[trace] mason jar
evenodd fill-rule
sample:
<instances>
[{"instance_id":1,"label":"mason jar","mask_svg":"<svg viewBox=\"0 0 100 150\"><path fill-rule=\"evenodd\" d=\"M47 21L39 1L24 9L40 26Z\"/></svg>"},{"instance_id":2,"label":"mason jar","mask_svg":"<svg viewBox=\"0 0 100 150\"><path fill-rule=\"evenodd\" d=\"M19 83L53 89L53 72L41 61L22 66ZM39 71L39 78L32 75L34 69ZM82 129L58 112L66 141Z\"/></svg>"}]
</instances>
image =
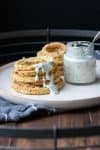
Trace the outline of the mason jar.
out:
<instances>
[{"instance_id":1,"label":"mason jar","mask_svg":"<svg viewBox=\"0 0 100 150\"><path fill-rule=\"evenodd\" d=\"M96 78L96 59L94 55L94 44L92 42L84 41L74 41L72 42L68 42L66 48L66 53L64 55L64 73L65 81L70 83L81 84L85 84L94 82Z\"/></svg>"}]
</instances>

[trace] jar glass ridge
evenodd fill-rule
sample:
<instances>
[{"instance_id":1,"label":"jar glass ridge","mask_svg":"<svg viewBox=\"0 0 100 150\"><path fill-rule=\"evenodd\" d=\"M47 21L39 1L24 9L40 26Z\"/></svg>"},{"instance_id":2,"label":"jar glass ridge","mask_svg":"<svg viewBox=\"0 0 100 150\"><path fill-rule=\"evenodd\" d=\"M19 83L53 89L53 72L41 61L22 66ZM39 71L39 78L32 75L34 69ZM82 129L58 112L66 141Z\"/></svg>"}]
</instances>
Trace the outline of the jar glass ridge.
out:
<instances>
[{"instance_id":1,"label":"jar glass ridge","mask_svg":"<svg viewBox=\"0 0 100 150\"><path fill-rule=\"evenodd\" d=\"M72 42L68 42L67 45L67 55L71 56L69 57L74 57L72 56L77 57L84 57L93 56L94 48L94 44L92 42L82 41L74 41Z\"/></svg>"}]
</instances>

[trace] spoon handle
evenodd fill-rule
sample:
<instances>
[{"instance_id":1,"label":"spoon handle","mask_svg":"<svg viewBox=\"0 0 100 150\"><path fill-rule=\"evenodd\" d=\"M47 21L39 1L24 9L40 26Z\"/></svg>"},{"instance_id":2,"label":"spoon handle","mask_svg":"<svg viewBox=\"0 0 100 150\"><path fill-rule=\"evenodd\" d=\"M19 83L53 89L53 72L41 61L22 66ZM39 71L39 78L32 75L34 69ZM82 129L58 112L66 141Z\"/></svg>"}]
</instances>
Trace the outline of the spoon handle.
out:
<instances>
[{"instance_id":1,"label":"spoon handle","mask_svg":"<svg viewBox=\"0 0 100 150\"><path fill-rule=\"evenodd\" d=\"M98 31L96 35L94 37L92 41L93 43L100 38L100 31Z\"/></svg>"}]
</instances>

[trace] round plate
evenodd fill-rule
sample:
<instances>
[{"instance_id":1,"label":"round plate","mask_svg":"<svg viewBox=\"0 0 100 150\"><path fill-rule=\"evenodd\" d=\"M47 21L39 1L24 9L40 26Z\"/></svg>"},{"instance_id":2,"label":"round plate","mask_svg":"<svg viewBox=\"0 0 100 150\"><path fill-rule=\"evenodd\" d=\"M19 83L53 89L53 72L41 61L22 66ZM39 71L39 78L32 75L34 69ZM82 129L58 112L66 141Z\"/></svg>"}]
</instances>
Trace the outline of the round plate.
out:
<instances>
[{"instance_id":1,"label":"round plate","mask_svg":"<svg viewBox=\"0 0 100 150\"><path fill-rule=\"evenodd\" d=\"M100 104L100 61L96 61L96 70L97 78L95 82L95 83L87 85L74 85L66 83L66 84L63 89L58 93L60 94L54 95L49 95L51 94L45 95L27 95L18 93L14 91L11 87L11 74L13 67L14 63L10 63L1 67L0 70L0 96L4 98L9 101L16 103L20 103L24 104L27 103L42 104L47 105L51 107L62 108L69 109L73 109L85 107L88 107Z\"/></svg>"}]
</instances>

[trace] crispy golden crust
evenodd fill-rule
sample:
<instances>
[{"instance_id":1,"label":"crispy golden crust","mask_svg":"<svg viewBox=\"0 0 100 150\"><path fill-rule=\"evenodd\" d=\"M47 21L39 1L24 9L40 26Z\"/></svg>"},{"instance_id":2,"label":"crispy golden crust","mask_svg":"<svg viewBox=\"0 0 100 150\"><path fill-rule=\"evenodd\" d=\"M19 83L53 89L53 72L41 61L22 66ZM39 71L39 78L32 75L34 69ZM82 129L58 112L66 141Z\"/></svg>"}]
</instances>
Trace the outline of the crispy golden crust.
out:
<instances>
[{"instance_id":1,"label":"crispy golden crust","mask_svg":"<svg viewBox=\"0 0 100 150\"><path fill-rule=\"evenodd\" d=\"M31 84L27 84L23 83L13 82L12 84L12 88L16 91L20 93L22 93L32 95L37 95L50 94L50 89L45 87L37 87ZM64 85L64 84L63 80L60 80L56 85L58 90L60 90Z\"/></svg>"},{"instance_id":2,"label":"crispy golden crust","mask_svg":"<svg viewBox=\"0 0 100 150\"><path fill-rule=\"evenodd\" d=\"M38 56L47 56L52 57L57 59L58 58L63 58L64 53L62 52L57 53L59 52L51 52L53 53L49 52L46 52L42 50L38 52L37 55Z\"/></svg>"},{"instance_id":3,"label":"crispy golden crust","mask_svg":"<svg viewBox=\"0 0 100 150\"><path fill-rule=\"evenodd\" d=\"M12 72L12 76L14 73L19 75L22 76L26 76L33 77L37 74L36 73L33 69L32 72L30 69L29 71L25 70L20 70L16 69ZM63 67L61 66L57 67L56 67L48 73L51 75L53 72L53 74L58 72L59 75L59 71L62 75L63 73ZM43 76L46 74L44 73L40 70L38 74L39 76Z\"/></svg>"},{"instance_id":4,"label":"crispy golden crust","mask_svg":"<svg viewBox=\"0 0 100 150\"><path fill-rule=\"evenodd\" d=\"M34 82L38 83L37 82L41 84L42 82L43 84L43 76L39 76L39 80L36 81L35 79L35 75L34 77L32 76L21 76L18 74L14 72L12 75L12 80L15 81L29 83L36 83ZM53 73L54 83L58 81L60 76L63 76L63 72L58 72L54 74ZM46 81L48 81L47 79Z\"/></svg>"},{"instance_id":5,"label":"crispy golden crust","mask_svg":"<svg viewBox=\"0 0 100 150\"><path fill-rule=\"evenodd\" d=\"M53 43L46 44L38 54L38 56L34 57L24 58L17 61L16 62L14 66L14 69L12 73L12 88L16 91L20 93L36 95L50 94L52 90L49 89L56 88L59 90L64 86L64 80L60 77L64 76L64 66L63 57L65 50L65 46L63 43L57 42L51 42ZM47 68L44 70L43 66ZM49 70L48 71L48 66L51 69ZM53 84L49 81L53 81ZM47 70L47 74L46 72ZM45 87L46 86L48 87Z\"/></svg>"},{"instance_id":6,"label":"crispy golden crust","mask_svg":"<svg viewBox=\"0 0 100 150\"><path fill-rule=\"evenodd\" d=\"M20 77L24 77L22 78L26 77L25 78L29 77L33 77L33 80L35 78L36 74L35 72L21 71L13 71L12 73L12 77L13 79L15 75L16 77L16 75ZM58 70L55 70L55 72L49 72L50 77L53 73L53 75L56 79L57 76L62 76L63 74L63 68L62 68ZM41 72L39 73L38 74L39 79L41 79L46 76L46 73Z\"/></svg>"},{"instance_id":7,"label":"crispy golden crust","mask_svg":"<svg viewBox=\"0 0 100 150\"><path fill-rule=\"evenodd\" d=\"M12 88L16 91L20 93L31 95L39 95L50 94L50 90L48 88L38 87L31 87L26 85L22 86L24 85L20 86L22 85L19 86L18 84L14 84L13 82L12 87Z\"/></svg>"},{"instance_id":8,"label":"crispy golden crust","mask_svg":"<svg viewBox=\"0 0 100 150\"><path fill-rule=\"evenodd\" d=\"M63 43L59 42L53 42L49 43L43 46L42 50L47 52L50 53L57 52L57 53L61 52L64 53L65 51L65 45Z\"/></svg>"},{"instance_id":9,"label":"crispy golden crust","mask_svg":"<svg viewBox=\"0 0 100 150\"><path fill-rule=\"evenodd\" d=\"M66 49L64 44L60 42L53 42L49 43L43 46L42 50L37 53L38 56L48 56L59 59L59 58L63 60L63 56L65 52L65 48Z\"/></svg>"},{"instance_id":10,"label":"crispy golden crust","mask_svg":"<svg viewBox=\"0 0 100 150\"><path fill-rule=\"evenodd\" d=\"M48 62L53 62L52 58L50 57L44 56L46 57L35 57L23 58L15 62L15 66L14 64L15 69L22 70L34 70L35 69L35 65L38 64L46 62L50 61Z\"/></svg>"},{"instance_id":11,"label":"crispy golden crust","mask_svg":"<svg viewBox=\"0 0 100 150\"><path fill-rule=\"evenodd\" d=\"M14 71L20 71L25 72L23 71L28 72L33 72L34 74L35 70L35 67L34 69L32 65L28 66L22 65L24 66L16 66L14 67ZM51 69L53 73L55 70L61 70L59 69L63 68L64 64L63 66L63 62L56 62L55 64L55 61L52 65L52 69ZM41 68L40 71L41 73Z\"/></svg>"},{"instance_id":12,"label":"crispy golden crust","mask_svg":"<svg viewBox=\"0 0 100 150\"><path fill-rule=\"evenodd\" d=\"M12 82L20 85L28 85L34 87L36 86L43 87L43 80L39 80L35 82L22 82L15 80ZM57 78L59 79L55 80L54 84L56 85L57 84L62 81L64 82L62 78ZM45 81L45 83L50 83L50 81Z\"/></svg>"}]
</instances>

